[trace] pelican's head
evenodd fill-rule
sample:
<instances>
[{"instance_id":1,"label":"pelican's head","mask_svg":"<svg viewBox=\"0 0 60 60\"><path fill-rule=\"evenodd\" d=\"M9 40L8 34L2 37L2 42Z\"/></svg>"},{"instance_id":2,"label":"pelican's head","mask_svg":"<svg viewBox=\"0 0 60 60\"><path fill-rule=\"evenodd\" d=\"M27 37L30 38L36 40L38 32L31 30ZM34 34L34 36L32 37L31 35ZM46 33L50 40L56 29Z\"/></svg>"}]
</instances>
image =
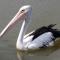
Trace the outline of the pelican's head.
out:
<instances>
[{"instance_id":1,"label":"pelican's head","mask_svg":"<svg viewBox=\"0 0 60 60\"><path fill-rule=\"evenodd\" d=\"M31 5L24 5L26 6L22 6L20 9L18 13L19 13L19 17L22 17L22 20L26 19L27 20L32 20L30 19L32 14L32 9Z\"/></svg>"},{"instance_id":2,"label":"pelican's head","mask_svg":"<svg viewBox=\"0 0 60 60\"><path fill-rule=\"evenodd\" d=\"M32 11L32 9L31 5L24 5L26 6L22 6L19 10L17 14L15 16L8 24L0 34L0 37L3 36L6 31L9 30L10 27L15 25L17 21L18 22L21 20L26 20L27 24L29 20L30 21L32 19L30 19Z\"/></svg>"},{"instance_id":3,"label":"pelican's head","mask_svg":"<svg viewBox=\"0 0 60 60\"><path fill-rule=\"evenodd\" d=\"M24 6L23 6L20 8L20 12L23 12L21 13L26 12L31 12L32 8L31 5L26 5Z\"/></svg>"}]
</instances>

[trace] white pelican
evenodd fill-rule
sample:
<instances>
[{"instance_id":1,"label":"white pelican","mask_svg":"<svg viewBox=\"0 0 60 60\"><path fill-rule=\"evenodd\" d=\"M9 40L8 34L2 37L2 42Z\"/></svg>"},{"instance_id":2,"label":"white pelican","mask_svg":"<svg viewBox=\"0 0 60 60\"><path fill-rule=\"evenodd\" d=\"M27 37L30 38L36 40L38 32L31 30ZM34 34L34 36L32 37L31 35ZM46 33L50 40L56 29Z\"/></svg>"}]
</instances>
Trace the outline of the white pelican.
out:
<instances>
[{"instance_id":1,"label":"white pelican","mask_svg":"<svg viewBox=\"0 0 60 60\"><path fill-rule=\"evenodd\" d=\"M3 30L0 34L0 38L1 37L8 31L13 27L14 27L15 24L21 20L23 21L21 29L19 33L19 34L16 44L16 48L20 50L30 50L28 49L34 50L42 47L46 47L53 46L56 38L59 37L60 37L60 31L59 31L56 29L51 28L56 25L55 24L51 24L48 26L44 26L40 28L38 28L38 29L33 31L28 34L25 35L26 31L28 27L28 25L30 22L31 21L32 9L31 5L25 5L24 7L23 5L15 16L8 24Z\"/></svg>"}]
</instances>

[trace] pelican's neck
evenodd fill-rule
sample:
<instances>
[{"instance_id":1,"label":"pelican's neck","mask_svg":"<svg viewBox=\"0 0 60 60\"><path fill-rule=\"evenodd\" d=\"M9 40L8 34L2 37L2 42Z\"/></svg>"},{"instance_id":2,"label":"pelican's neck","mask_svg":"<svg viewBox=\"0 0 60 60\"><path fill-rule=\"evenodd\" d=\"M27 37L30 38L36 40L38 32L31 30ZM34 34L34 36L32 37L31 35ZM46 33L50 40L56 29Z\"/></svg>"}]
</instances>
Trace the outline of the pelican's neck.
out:
<instances>
[{"instance_id":1,"label":"pelican's neck","mask_svg":"<svg viewBox=\"0 0 60 60\"><path fill-rule=\"evenodd\" d=\"M28 25L28 24L25 19L22 24L21 30L20 30L17 41L16 46L17 48L21 48L22 49L24 44L23 43L23 38L27 29Z\"/></svg>"},{"instance_id":2,"label":"pelican's neck","mask_svg":"<svg viewBox=\"0 0 60 60\"><path fill-rule=\"evenodd\" d=\"M19 33L18 39L22 44L23 42L23 38L26 30L27 24L26 26L26 21L24 20L22 24L22 25L21 29Z\"/></svg>"}]
</instances>

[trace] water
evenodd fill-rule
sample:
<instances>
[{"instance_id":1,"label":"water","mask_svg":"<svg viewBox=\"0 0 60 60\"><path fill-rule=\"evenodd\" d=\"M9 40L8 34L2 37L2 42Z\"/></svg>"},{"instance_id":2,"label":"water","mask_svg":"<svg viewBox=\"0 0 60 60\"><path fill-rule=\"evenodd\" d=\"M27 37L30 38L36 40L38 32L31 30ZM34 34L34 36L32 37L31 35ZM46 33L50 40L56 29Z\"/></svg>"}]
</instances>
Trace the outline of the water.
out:
<instances>
[{"instance_id":1,"label":"water","mask_svg":"<svg viewBox=\"0 0 60 60\"><path fill-rule=\"evenodd\" d=\"M60 29L60 0L0 0L0 33L2 30L7 24L14 16L22 5L27 5L28 4L32 5L33 11L32 21L27 32L27 33L44 25L48 25L53 23L56 24L54 23L58 24L53 28L57 28ZM15 47L15 45L19 31L19 30L21 26L21 21L19 25L18 23L17 26L7 34L4 35L0 40L0 60L19 60L17 59L22 60L38 60L36 59L41 60L60 60L60 43L60 39L58 39L59 41L56 42L54 47L41 49L42 50L31 52L25 52L17 51Z\"/></svg>"}]
</instances>

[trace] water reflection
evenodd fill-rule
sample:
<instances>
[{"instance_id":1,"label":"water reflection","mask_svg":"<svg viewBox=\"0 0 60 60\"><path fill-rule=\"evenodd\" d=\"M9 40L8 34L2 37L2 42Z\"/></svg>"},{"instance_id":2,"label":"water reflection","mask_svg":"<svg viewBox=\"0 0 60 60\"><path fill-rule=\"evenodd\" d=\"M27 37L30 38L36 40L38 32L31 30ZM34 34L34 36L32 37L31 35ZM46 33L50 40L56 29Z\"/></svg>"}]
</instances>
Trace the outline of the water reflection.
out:
<instances>
[{"instance_id":1,"label":"water reflection","mask_svg":"<svg viewBox=\"0 0 60 60\"><path fill-rule=\"evenodd\" d=\"M18 49L17 54L17 56L19 60L31 60L29 59L33 60L37 60L38 58L38 60L43 59L44 60L44 58L47 59L48 57L49 56L54 52L59 49L60 49L60 39L57 39L54 46L53 47L45 48L41 48L40 50L32 51L19 51Z\"/></svg>"}]
</instances>

